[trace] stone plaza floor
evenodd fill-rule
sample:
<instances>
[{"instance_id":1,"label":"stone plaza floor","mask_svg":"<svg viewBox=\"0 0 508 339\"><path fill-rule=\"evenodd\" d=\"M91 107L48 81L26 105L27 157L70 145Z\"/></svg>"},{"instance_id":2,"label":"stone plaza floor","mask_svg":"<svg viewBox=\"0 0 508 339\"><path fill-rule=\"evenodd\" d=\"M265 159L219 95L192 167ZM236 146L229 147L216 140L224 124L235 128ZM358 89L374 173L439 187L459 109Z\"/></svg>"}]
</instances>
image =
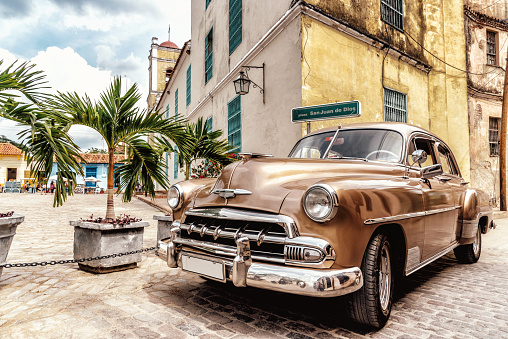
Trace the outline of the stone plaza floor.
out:
<instances>
[{"instance_id":1,"label":"stone plaza floor","mask_svg":"<svg viewBox=\"0 0 508 339\"><path fill-rule=\"evenodd\" d=\"M508 338L508 223L508 219L497 219L498 228L483 237L483 252L479 263L471 265L460 265L451 253L399 282L391 318L384 328L376 332L368 332L350 323L345 317L341 299L317 299L248 288L235 288L230 284L212 283L177 269L170 269L151 252L143 254L143 259L138 268L107 274L93 274L79 270L77 264L4 269L0 281L0 338L275 338ZM78 195L70 197L62 207L52 208L52 195L0 193L0 212L12 211L25 216L25 221L19 225L7 259L8 263L73 259L73 229L69 224L69 220L105 215L106 195ZM127 214L149 221L151 226L145 229L144 247L154 246L156 239L156 222L151 218L164 213L134 198L131 203L122 203L120 197L115 197L116 214Z\"/></svg>"}]
</instances>

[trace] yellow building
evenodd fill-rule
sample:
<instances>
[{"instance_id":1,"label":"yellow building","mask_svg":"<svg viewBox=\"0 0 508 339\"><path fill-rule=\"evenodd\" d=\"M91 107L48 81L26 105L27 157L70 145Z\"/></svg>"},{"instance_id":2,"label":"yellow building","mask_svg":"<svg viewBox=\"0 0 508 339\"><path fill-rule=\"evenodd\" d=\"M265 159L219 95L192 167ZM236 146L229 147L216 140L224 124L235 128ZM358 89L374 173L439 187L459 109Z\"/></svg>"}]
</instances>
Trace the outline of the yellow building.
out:
<instances>
[{"instance_id":1,"label":"yellow building","mask_svg":"<svg viewBox=\"0 0 508 339\"><path fill-rule=\"evenodd\" d=\"M181 51L176 44L170 41L166 41L158 45L158 38L154 37L153 36L149 58L149 94L147 100L148 110L149 110L156 106L164 90L166 83L173 71L177 60Z\"/></svg>"},{"instance_id":2,"label":"yellow building","mask_svg":"<svg viewBox=\"0 0 508 339\"><path fill-rule=\"evenodd\" d=\"M0 143L0 184L3 184L7 181L20 181L24 178L28 176L26 172L27 168L26 162L24 159L22 150L9 143Z\"/></svg>"}]
</instances>

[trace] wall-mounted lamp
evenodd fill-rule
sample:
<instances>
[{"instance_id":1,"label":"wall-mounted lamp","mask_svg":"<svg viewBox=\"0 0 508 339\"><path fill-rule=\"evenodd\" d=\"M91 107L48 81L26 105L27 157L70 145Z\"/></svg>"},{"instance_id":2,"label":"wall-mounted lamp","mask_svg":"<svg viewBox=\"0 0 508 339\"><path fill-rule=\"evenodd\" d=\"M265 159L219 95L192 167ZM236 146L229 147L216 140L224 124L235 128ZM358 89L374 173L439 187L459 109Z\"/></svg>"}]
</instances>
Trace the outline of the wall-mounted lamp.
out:
<instances>
[{"instance_id":1,"label":"wall-mounted lamp","mask_svg":"<svg viewBox=\"0 0 508 339\"><path fill-rule=\"evenodd\" d=\"M259 88L262 95L263 93L263 103L265 103L264 85L264 62L261 66L243 66L238 78L233 81L235 88L236 94L244 95L249 93L249 87L252 82L254 88ZM247 73L251 68L262 69L263 73L262 72L263 78L263 87L257 85L254 81L250 80Z\"/></svg>"}]
</instances>

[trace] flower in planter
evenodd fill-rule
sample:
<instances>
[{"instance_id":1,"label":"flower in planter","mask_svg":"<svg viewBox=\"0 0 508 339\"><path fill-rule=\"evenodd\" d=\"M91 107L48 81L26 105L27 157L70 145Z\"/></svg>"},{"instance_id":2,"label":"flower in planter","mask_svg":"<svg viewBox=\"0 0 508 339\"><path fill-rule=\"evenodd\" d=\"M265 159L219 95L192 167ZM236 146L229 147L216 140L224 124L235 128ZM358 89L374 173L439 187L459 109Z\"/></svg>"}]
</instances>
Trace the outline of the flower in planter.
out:
<instances>
[{"instance_id":1,"label":"flower in planter","mask_svg":"<svg viewBox=\"0 0 508 339\"><path fill-rule=\"evenodd\" d=\"M14 213L14 211L9 211L11 212L4 213L0 213L0 218L5 217L11 217Z\"/></svg>"}]
</instances>

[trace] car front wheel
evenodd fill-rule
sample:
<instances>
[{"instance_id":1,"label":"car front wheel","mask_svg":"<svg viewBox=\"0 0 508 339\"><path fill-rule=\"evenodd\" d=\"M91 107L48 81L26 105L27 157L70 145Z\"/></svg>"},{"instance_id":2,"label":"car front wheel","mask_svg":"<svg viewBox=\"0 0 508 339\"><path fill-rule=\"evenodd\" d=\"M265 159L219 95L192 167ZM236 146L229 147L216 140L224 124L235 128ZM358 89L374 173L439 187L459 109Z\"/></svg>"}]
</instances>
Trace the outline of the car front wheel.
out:
<instances>
[{"instance_id":1,"label":"car front wheel","mask_svg":"<svg viewBox=\"0 0 508 339\"><path fill-rule=\"evenodd\" d=\"M348 303L348 312L350 317L358 323L377 328L382 328L386 323L389 317L391 310L393 294L394 272L391 247L389 239L385 234L377 234L369 243L363 258L361 268L364 280L364 284L362 288L350 296Z\"/></svg>"},{"instance_id":2,"label":"car front wheel","mask_svg":"<svg viewBox=\"0 0 508 339\"><path fill-rule=\"evenodd\" d=\"M454 249L454 253L457 259L461 263L470 264L475 263L479 260L481 252L481 246L482 242L481 237L481 227L479 226L473 243L471 244L463 245L459 246Z\"/></svg>"}]
</instances>

